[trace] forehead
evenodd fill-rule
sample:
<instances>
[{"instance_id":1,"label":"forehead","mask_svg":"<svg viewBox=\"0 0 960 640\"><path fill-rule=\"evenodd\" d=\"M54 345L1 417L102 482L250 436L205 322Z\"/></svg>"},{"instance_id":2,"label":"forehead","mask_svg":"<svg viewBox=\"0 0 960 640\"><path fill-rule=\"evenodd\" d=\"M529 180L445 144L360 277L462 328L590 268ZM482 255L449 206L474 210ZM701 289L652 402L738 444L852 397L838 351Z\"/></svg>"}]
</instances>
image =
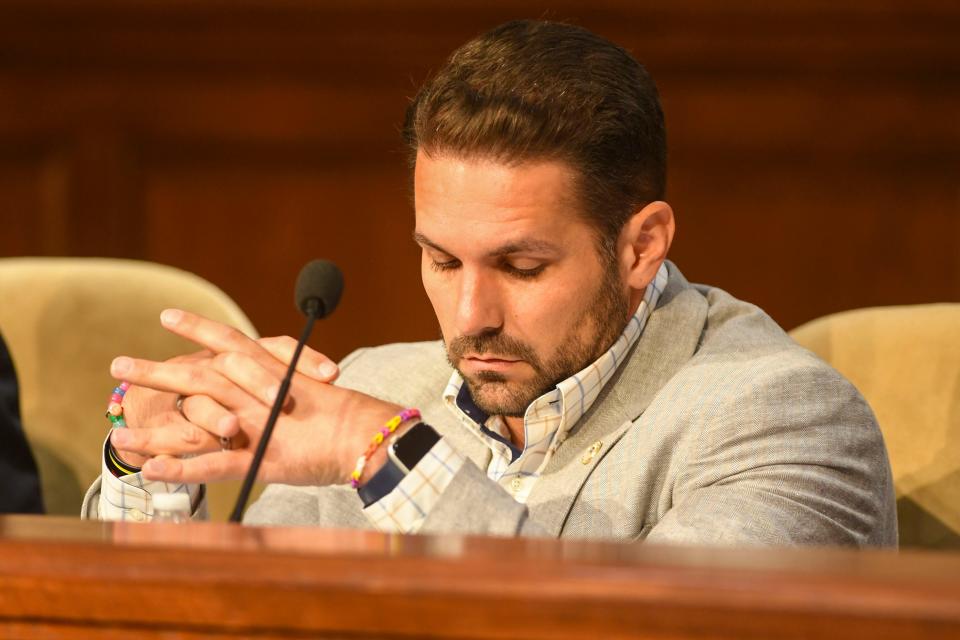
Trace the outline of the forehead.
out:
<instances>
[{"instance_id":1,"label":"forehead","mask_svg":"<svg viewBox=\"0 0 960 640\"><path fill-rule=\"evenodd\" d=\"M499 235L502 242L521 236L552 234L556 237L586 226L578 214L579 201L576 195L576 174L567 164L559 161L534 161L515 164L484 158L466 158L454 156L430 156L422 152L417 157L414 181L417 232L438 241L438 237L462 239L472 237L477 240Z\"/></svg>"}]
</instances>

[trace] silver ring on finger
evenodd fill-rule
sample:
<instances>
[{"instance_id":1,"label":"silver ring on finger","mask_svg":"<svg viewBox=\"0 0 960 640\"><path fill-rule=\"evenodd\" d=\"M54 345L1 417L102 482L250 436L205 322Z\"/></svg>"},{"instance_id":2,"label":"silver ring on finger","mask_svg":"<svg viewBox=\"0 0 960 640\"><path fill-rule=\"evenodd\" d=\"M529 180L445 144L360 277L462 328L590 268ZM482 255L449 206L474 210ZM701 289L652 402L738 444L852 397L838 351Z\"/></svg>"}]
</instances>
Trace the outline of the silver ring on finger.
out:
<instances>
[{"instance_id":1,"label":"silver ring on finger","mask_svg":"<svg viewBox=\"0 0 960 640\"><path fill-rule=\"evenodd\" d=\"M183 406L186 396L179 394L176 399L176 409L183 419L190 421L187 417L184 412Z\"/></svg>"}]
</instances>

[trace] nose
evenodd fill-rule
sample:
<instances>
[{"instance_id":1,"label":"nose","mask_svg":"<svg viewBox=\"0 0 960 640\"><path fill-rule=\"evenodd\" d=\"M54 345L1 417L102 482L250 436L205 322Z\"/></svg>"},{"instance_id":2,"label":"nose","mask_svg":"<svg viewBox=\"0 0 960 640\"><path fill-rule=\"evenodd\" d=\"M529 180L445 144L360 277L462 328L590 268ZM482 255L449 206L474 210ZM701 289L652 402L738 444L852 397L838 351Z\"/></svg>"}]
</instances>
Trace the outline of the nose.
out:
<instances>
[{"instance_id":1,"label":"nose","mask_svg":"<svg viewBox=\"0 0 960 640\"><path fill-rule=\"evenodd\" d=\"M467 336L495 332L502 328L503 320L502 304L495 279L484 274L482 269L471 269L463 268L461 272L461 279L458 293L456 322L459 334Z\"/></svg>"}]
</instances>

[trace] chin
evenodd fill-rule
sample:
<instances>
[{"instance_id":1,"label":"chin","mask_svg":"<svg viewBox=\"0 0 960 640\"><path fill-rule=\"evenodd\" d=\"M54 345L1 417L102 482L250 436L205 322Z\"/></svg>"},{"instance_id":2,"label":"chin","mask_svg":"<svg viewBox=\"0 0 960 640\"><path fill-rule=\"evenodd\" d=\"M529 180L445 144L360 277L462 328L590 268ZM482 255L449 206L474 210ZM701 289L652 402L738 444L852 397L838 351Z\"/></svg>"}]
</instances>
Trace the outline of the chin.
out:
<instances>
[{"instance_id":1,"label":"chin","mask_svg":"<svg viewBox=\"0 0 960 640\"><path fill-rule=\"evenodd\" d=\"M485 380L481 381L465 378L474 403L483 411L489 415L496 415L508 417L523 417L530 403L541 394L537 393L532 396L529 389L525 389L523 384L513 382Z\"/></svg>"}]
</instances>

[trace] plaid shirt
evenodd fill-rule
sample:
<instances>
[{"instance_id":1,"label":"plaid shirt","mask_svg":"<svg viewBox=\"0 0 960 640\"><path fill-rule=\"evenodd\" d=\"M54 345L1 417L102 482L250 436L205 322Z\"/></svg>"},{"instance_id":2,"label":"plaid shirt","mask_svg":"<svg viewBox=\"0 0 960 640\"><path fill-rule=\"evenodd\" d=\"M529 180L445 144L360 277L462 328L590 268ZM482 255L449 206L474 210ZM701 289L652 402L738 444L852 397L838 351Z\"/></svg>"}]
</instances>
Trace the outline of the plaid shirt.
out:
<instances>
[{"instance_id":1,"label":"plaid shirt","mask_svg":"<svg viewBox=\"0 0 960 640\"><path fill-rule=\"evenodd\" d=\"M509 432L502 416L487 416L473 402L461 376L455 371L442 395L445 401L464 428L475 434L492 450L492 457L487 469L487 477L497 482L519 502L525 502L546 465L569 431L590 408L601 390L623 362L627 353L639 338L648 319L667 283L668 269L663 265L645 292L643 300L617 340L600 358L536 399L528 408L524 417L525 446L521 451L511 444ZM364 509L364 513L375 528L385 532L410 533L416 532L466 459L441 438L400 483L388 494ZM104 456L99 509L100 519L145 521L152 518L151 492L187 492L195 509L194 517L202 517L205 511L202 486L144 481L140 473L117 477L109 469Z\"/></svg>"}]
</instances>

